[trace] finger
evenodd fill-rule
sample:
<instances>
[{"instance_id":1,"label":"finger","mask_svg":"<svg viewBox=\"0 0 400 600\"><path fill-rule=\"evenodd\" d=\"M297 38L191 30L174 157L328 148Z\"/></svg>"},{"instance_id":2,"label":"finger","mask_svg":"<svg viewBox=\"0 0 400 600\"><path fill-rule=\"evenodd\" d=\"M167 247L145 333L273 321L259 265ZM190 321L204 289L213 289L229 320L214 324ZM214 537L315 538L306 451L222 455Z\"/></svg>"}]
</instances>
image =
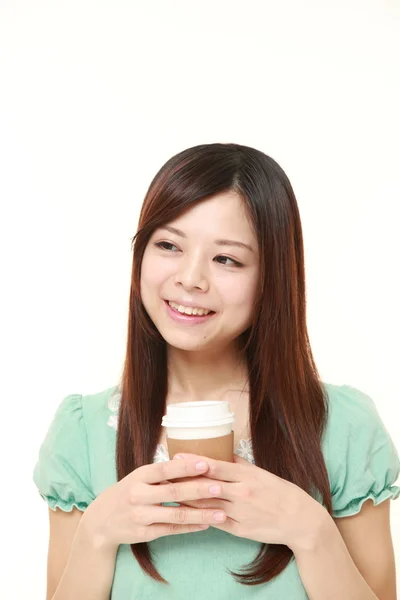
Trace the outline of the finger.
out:
<instances>
[{"instance_id":1,"label":"finger","mask_svg":"<svg viewBox=\"0 0 400 600\"><path fill-rule=\"evenodd\" d=\"M221 510L225 512L229 516L233 516L231 512L233 508L232 503L223 500L213 499L206 499L202 500L188 500L181 504L182 507L186 506L199 509L204 509Z\"/></svg>"},{"instance_id":2,"label":"finger","mask_svg":"<svg viewBox=\"0 0 400 600\"><path fill-rule=\"evenodd\" d=\"M147 506L143 519L142 524L149 525L157 523L193 524L212 524L221 523L226 520L226 515L223 511L211 509L197 509L183 506L175 507L169 507ZM216 515L222 515L222 519L218 519Z\"/></svg>"},{"instance_id":3,"label":"finger","mask_svg":"<svg viewBox=\"0 0 400 600\"><path fill-rule=\"evenodd\" d=\"M216 499L220 498L231 505L240 493L240 484L216 481L205 476L201 476L199 479L187 478L177 479L172 482L165 481L158 485L168 484L171 485L177 482L190 482L195 483L200 482L207 487L209 494L201 498L195 498L194 494L197 488L193 488L194 492L188 491L185 496L193 495L193 497L188 498L185 500L167 500L164 491L162 493L162 501L159 496L154 496L153 492L149 491L150 495L145 497L145 502L148 504L161 504L164 502L185 502L187 505L189 501L195 504L192 505L201 508L206 508L205 503L214 498ZM180 492L174 491L169 492L174 496L179 497ZM151 485L149 487L153 488L155 486Z\"/></svg>"},{"instance_id":4,"label":"finger","mask_svg":"<svg viewBox=\"0 0 400 600\"><path fill-rule=\"evenodd\" d=\"M228 518L225 522L218 524L212 525L213 528L219 529L232 534L238 537L243 537L240 533L240 526L239 522L232 518Z\"/></svg>"},{"instance_id":5,"label":"finger","mask_svg":"<svg viewBox=\"0 0 400 600\"><path fill-rule=\"evenodd\" d=\"M163 502L183 502L189 500L198 500L208 498L222 498L230 500L236 497L238 491L229 486L239 485L215 481L207 478L197 478L190 481L176 483L174 482L169 485L156 486L152 485L143 486L141 493L141 502L145 504L153 504Z\"/></svg>"},{"instance_id":6,"label":"finger","mask_svg":"<svg viewBox=\"0 0 400 600\"><path fill-rule=\"evenodd\" d=\"M227 500L232 501L236 494L239 489L238 483L217 482L213 479L208 478L206 473L203 477L203 475L199 476L199 480L204 482L204 486L205 485L216 487L211 493L212 496L222 497ZM184 482L194 482L198 480L192 477L191 477L185 477L181 478L177 478L172 481L164 481L157 485L165 485L175 483L173 484ZM220 488L220 491L217 489Z\"/></svg>"},{"instance_id":7,"label":"finger","mask_svg":"<svg viewBox=\"0 0 400 600\"><path fill-rule=\"evenodd\" d=\"M222 511L226 514L227 518L223 523L230 519L236 521L239 517L236 504L227 501L214 499L204 499L206 500L191 501L187 501L184 503L180 503L182 507L188 506L193 508L202 509L210 509L216 511Z\"/></svg>"},{"instance_id":8,"label":"finger","mask_svg":"<svg viewBox=\"0 0 400 600\"><path fill-rule=\"evenodd\" d=\"M158 538L167 536L172 535L178 535L188 533L199 532L203 530L206 530L211 526L207 525L199 525L191 524L187 525L175 524L150 524L146 529L146 541L152 541Z\"/></svg>"},{"instance_id":9,"label":"finger","mask_svg":"<svg viewBox=\"0 0 400 600\"><path fill-rule=\"evenodd\" d=\"M205 459L200 460L194 459L190 460L185 460L165 461L163 462L144 465L136 469L133 473L136 477L139 477L140 481L150 484L160 483L161 481L173 479L181 477L193 477L206 472L208 468L208 461ZM204 468L196 469L196 463L205 463Z\"/></svg>"},{"instance_id":10,"label":"finger","mask_svg":"<svg viewBox=\"0 0 400 600\"><path fill-rule=\"evenodd\" d=\"M243 480L243 470L245 469L245 465L236 463L212 459L203 456L185 453L181 453L178 455L184 458L175 458L171 461L172 463L177 462L177 463L189 461L194 463L197 461L204 461L208 462L209 466L207 473L207 477L214 479L218 479L222 481L233 482L239 482Z\"/></svg>"}]
</instances>

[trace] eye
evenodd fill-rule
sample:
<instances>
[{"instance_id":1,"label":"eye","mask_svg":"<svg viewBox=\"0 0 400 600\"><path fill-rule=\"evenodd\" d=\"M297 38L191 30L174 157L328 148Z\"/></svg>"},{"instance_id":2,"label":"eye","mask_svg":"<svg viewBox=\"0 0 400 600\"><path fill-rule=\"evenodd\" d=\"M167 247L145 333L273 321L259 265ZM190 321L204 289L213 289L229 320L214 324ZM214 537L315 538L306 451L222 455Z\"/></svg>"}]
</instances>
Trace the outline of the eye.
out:
<instances>
[{"instance_id":1,"label":"eye","mask_svg":"<svg viewBox=\"0 0 400 600\"><path fill-rule=\"evenodd\" d=\"M163 241L161 242L155 243L155 245L163 250L170 251L172 251L172 249L167 247L168 246L173 248L177 248L176 246L171 243Z\"/></svg>"},{"instance_id":2,"label":"eye","mask_svg":"<svg viewBox=\"0 0 400 600\"><path fill-rule=\"evenodd\" d=\"M230 258L226 256L218 256L213 260L215 260L220 264L227 266L230 266L243 267L243 264ZM233 264L230 264L225 262L221 262L217 259L221 259L223 261L229 261Z\"/></svg>"}]
</instances>

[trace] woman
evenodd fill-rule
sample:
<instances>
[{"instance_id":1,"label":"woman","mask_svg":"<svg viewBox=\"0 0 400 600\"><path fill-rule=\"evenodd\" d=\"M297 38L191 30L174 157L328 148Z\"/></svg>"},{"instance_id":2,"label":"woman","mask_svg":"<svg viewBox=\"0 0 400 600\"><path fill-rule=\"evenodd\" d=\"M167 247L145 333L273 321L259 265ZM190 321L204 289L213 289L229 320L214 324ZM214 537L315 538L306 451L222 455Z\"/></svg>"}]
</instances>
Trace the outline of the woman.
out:
<instances>
[{"instance_id":1,"label":"woman","mask_svg":"<svg viewBox=\"0 0 400 600\"><path fill-rule=\"evenodd\" d=\"M33 479L51 509L47 598L136 599L256 599L353 598L395 600L395 571L388 517L390 500L399 497L400 488L393 485L400 471L399 456L371 398L356 388L321 382L314 362L307 333L303 243L298 204L287 176L274 160L256 149L235 144L209 144L192 147L171 158L154 177L144 201L134 245L126 358L120 384L93 395L69 395L62 401L41 448ZM235 463L190 455L170 461L161 421L169 403L208 400L228 400L235 417Z\"/></svg>"}]
</instances>

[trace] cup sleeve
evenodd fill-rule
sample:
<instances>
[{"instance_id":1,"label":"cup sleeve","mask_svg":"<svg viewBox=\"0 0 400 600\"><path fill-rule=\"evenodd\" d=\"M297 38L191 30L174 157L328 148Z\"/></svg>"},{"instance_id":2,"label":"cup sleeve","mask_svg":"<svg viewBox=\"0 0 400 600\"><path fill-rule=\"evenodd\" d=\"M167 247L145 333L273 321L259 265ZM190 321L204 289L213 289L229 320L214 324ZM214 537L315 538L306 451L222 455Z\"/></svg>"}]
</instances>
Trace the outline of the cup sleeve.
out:
<instances>
[{"instance_id":1,"label":"cup sleeve","mask_svg":"<svg viewBox=\"0 0 400 600\"><path fill-rule=\"evenodd\" d=\"M328 470L330 477L334 518L350 516L359 513L365 501L372 500L375 506L388 499L397 499L400 494L400 487L395 484L400 474L400 462L398 452L376 408L374 401L366 393L350 386L340 386L340 394L335 400L332 431L330 436Z\"/></svg>"},{"instance_id":2,"label":"cup sleeve","mask_svg":"<svg viewBox=\"0 0 400 600\"><path fill-rule=\"evenodd\" d=\"M87 437L82 406L82 395L72 394L63 399L55 414L40 448L38 458L33 474L33 480L40 495L52 510L59 509L69 513L75 507L83 512L94 499L91 483Z\"/></svg>"}]
</instances>

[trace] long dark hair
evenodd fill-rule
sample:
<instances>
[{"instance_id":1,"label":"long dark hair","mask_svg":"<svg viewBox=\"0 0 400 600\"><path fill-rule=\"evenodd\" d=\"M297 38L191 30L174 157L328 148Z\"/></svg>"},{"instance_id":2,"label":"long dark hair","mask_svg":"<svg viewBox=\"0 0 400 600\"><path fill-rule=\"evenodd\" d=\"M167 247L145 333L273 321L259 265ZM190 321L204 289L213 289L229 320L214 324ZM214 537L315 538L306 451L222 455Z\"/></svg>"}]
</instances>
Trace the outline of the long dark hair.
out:
<instances>
[{"instance_id":1,"label":"long dark hair","mask_svg":"<svg viewBox=\"0 0 400 600\"><path fill-rule=\"evenodd\" d=\"M321 447L321 440L328 418L328 401L313 358L306 325L306 301L303 238L298 205L291 185L284 171L272 158L253 148L236 144L213 143L200 145L184 150L168 160L155 176L146 194L140 215L138 230L132 241L133 257L126 355L120 384L121 392L116 457L118 481L140 466L151 463L161 434L161 421L166 409L167 379L166 343L145 311L140 295L140 277L143 254L150 237L155 230L177 218L184 210L207 198L227 190L235 190L244 201L258 241L260 260L260 282L253 309L253 323L240 337L240 346L248 368L250 396L249 407L249 422L255 464L298 486L324 504L331 516L332 509L329 479ZM243 585L256 585L270 581L284 570L294 555L287 545L261 544L257 558L240 573L230 573ZM156 571L148 543L131 544L132 552L144 571L158 582L169 583Z\"/></svg>"}]
</instances>

